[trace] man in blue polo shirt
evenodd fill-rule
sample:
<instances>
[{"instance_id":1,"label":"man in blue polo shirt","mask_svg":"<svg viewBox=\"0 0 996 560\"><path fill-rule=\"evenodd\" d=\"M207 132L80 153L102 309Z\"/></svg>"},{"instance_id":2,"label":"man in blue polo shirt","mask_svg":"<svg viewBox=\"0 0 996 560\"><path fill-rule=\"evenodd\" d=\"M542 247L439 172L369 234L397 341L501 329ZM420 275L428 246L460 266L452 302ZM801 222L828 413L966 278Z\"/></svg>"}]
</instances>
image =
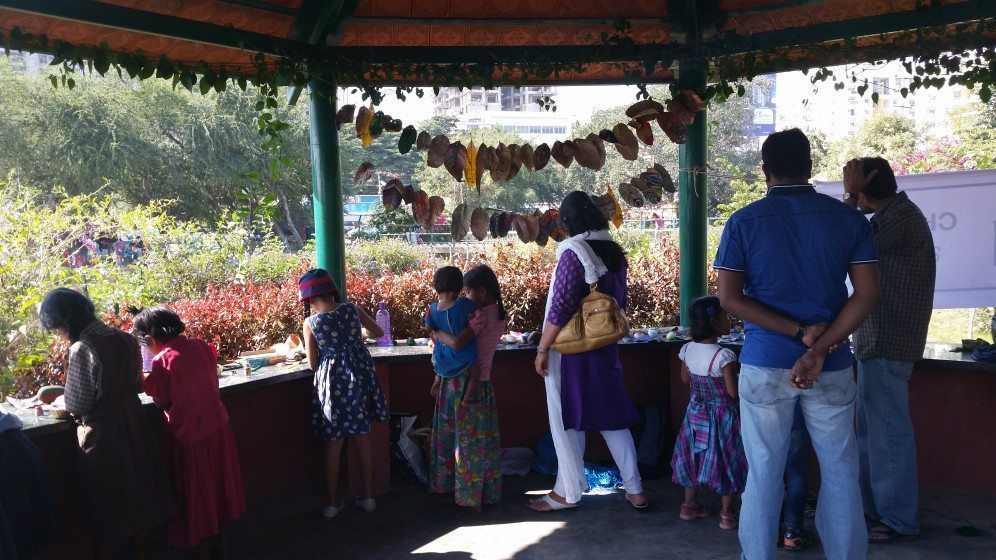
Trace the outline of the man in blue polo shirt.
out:
<instances>
[{"instance_id":1,"label":"man in blue polo shirt","mask_svg":"<svg viewBox=\"0 0 996 560\"><path fill-rule=\"evenodd\" d=\"M719 294L723 308L746 322L746 337L741 356L740 388L742 435L749 466L738 534L746 560L775 559L779 515L783 497L783 478L795 405L799 402L820 463L822 483L815 522L828 560L859 560L866 556L867 536L858 481L858 459L854 428L855 387L852 355L846 339L866 318L879 296L873 232L867 220L847 204L816 192L809 182L812 169L809 140L799 129L792 129L770 135L762 146L762 167L769 190L766 196L733 214L727 222L714 265L718 270ZM844 282L849 274L854 290L850 297Z\"/></svg>"}]
</instances>

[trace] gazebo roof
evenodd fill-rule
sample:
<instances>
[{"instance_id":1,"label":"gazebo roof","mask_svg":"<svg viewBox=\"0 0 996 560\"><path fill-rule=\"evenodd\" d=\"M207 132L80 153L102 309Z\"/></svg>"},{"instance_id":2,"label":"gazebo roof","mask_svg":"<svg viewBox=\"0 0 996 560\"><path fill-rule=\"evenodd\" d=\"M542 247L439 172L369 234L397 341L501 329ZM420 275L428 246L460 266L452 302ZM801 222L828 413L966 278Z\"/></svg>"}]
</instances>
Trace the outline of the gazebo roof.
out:
<instances>
[{"instance_id":1,"label":"gazebo roof","mask_svg":"<svg viewBox=\"0 0 996 560\"><path fill-rule=\"evenodd\" d=\"M371 82L427 82L424 76L403 75L393 64L527 64L538 59L585 62L585 66L545 76L495 69L496 80L524 83L604 83L632 81L632 71L640 71L642 81L668 81L673 61L689 57L743 61L745 53L780 53L780 57L749 68L749 74L814 65L813 54L817 52L820 64L903 56L933 46L923 37L909 32L927 28L957 30L957 25L996 17L996 1L977 0L733 0L277 0L0 0L0 33L6 38L29 35L45 38L35 51L60 41L78 46L103 46L113 53L137 53L195 68L212 67L231 73L252 73L254 54L264 53L274 68L281 58L294 56L387 67L385 72L369 76ZM946 43L962 48L992 44L994 35L973 33L970 45L958 44L957 33L946 36ZM660 64L648 68L647 59L656 59Z\"/></svg>"}]
</instances>

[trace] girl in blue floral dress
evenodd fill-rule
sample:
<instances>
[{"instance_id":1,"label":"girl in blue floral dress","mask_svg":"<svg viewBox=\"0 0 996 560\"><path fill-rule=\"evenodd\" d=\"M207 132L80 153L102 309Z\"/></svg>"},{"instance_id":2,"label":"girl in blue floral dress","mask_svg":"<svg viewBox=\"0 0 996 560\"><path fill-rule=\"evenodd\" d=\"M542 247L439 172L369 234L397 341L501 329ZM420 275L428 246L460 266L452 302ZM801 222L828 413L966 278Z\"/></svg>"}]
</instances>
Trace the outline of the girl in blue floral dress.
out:
<instances>
[{"instance_id":1,"label":"girl in blue floral dress","mask_svg":"<svg viewBox=\"0 0 996 560\"><path fill-rule=\"evenodd\" d=\"M368 314L351 303L341 301L338 288L328 272L321 269L312 269L303 275L299 282L300 299L313 313L304 320L304 339L309 365L314 372L313 407L312 423L316 437L325 442L325 471L330 505L324 508L323 517L332 520L345 506L339 494L339 478L342 448L345 438L350 438L358 449L363 485L363 497L355 503L369 513L377 507L373 496L373 456L369 434L374 423L387 420L389 413L372 359L363 342L364 335L375 338L382 335L382 330Z\"/></svg>"}]
</instances>

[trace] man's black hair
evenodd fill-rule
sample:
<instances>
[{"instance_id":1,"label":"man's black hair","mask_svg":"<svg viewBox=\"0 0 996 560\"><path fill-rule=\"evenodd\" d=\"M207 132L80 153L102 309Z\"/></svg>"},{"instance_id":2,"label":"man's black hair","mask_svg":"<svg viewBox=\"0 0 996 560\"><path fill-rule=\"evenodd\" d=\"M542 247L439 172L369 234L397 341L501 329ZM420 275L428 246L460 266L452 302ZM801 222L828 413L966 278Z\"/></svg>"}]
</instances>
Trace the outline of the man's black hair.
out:
<instances>
[{"instance_id":1,"label":"man's black hair","mask_svg":"<svg viewBox=\"0 0 996 560\"><path fill-rule=\"evenodd\" d=\"M876 174L870 181L862 192L869 198L875 200L884 200L897 193L898 187L894 172L889 164L884 158L878 157L866 157L861 159L863 166L863 171L866 176L874 170L878 170Z\"/></svg>"},{"instance_id":2,"label":"man's black hair","mask_svg":"<svg viewBox=\"0 0 996 560\"><path fill-rule=\"evenodd\" d=\"M808 179L812 171L811 149L809 140L799 128L793 128L771 134L762 144L762 161L768 174L774 177L783 178L803 178Z\"/></svg>"}]
</instances>

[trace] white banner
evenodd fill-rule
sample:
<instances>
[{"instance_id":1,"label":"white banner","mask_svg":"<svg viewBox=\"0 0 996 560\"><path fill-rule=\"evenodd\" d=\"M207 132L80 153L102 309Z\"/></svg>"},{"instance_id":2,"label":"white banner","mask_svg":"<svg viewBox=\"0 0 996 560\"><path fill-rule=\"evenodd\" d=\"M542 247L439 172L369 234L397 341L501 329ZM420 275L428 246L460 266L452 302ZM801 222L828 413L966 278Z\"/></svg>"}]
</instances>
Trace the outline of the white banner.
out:
<instances>
[{"instance_id":1,"label":"white banner","mask_svg":"<svg viewBox=\"0 0 996 560\"><path fill-rule=\"evenodd\" d=\"M934 308L996 307L996 169L901 176L897 177L898 185L921 210L929 223L935 246L937 265ZM838 198L843 195L843 182L816 183L818 191Z\"/></svg>"}]
</instances>

